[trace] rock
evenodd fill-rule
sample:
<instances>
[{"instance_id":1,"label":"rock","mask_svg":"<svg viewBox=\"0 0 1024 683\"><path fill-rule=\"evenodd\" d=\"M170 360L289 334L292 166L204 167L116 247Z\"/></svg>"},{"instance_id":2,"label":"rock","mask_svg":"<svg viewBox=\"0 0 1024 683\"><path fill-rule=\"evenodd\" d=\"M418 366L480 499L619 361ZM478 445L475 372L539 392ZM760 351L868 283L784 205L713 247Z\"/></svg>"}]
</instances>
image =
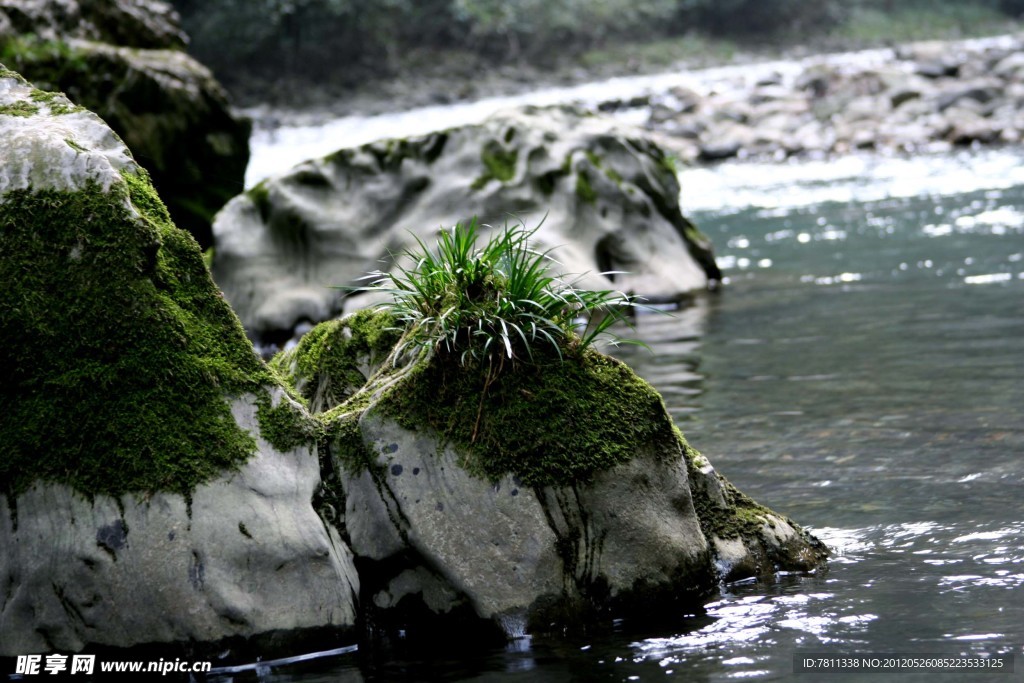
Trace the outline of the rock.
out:
<instances>
[{"instance_id":1,"label":"rock","mask_svg":"<svg viewBox=\"0 0 1024 683\"><path fill-rule=\"evenodd\" d=\"M211 218L243 185L251 123L231 115L225 92L207 69L181 50L185 39L177 24L177 17L167 4L148 0L117 0L113 2L75 2L71 0L0 0L0 14L16 29L13 33L0 31L0 51L7 55L8 66L24 74L41 89L62 92L99 115L117 132L148 171L177 225L191 232L205 249L212 244Z\"/></svg>"},{"instance_id":2,"label":"rock","mask_svg":"<svg viewBox=\"0 0 1024 683\"><path fill-rule=\"evenodd\" d=\"M910 101L921 98L922 94L919 90L911 88L901 88L890 93L889 97L892 110L900 107L904 104Z\"/></svg>"},{"instance_id":3,"label":"rock","mask_svg":"<svg viewBox=\"0 0 1024 683\"><path fill-rule=\"evenodd\" d=\"M1002 125L997 121L984 117L969 109L957 106L946 110L945 117L948 122L948 131L945 137L952 143L958 145L967 145L975 142L990 143L999 139L1002 132Z\"/></svg>"},{"instance_id":4,"label":"rock","mask_svg":"<svg viewBox=\"0 0 1024 683\"><path fill-rule=\"evenodd\" d=\"M146 49L184 49L188 39L180 27L177 14L168 3L154 0L0 0L0 26L6 27L0 38L32 34L44 41L54 42L78 39Z\"/></svg>"},{"instance_id":5,"label":"rock","mask_svg":"<svg viewBox=\"0 0 1024 683\"><path fill-rule=\"evenodd\" d=\"M727 121L710 128L702 138L700 152L702 160L712 161L730 158L738 155L743 151L749 151L755 145L758 138L757 131L746 125Z\"/></svg>"},{"instance_id":6,"label":"rock","mask_svg":"<svg viewBox=\"0 0 1024 683\"><path fill-rule=\"evenodd\" d=\"M993 67L992 71L993 75L1006 80L1020 81L1024 75L1024 53L1020 52L1014 52L1001 60Z\"/></svg>"},{"instance_id":7,"label":"rock","mask_svg":"<svg viewBox=\"0 0 1024 683\"><path fill-rule=\"evenodd\" d=\"M967 57L963 49L955 43L940 41L924 41L903 46L897 49L896 54L899 59L913 62L916 73L921 76L932 79L957 76Z\"/></svg>"},{"instance_id":8,"label":"rock","mask_svg":"<svg viewBox=\"0 0 1024 683\"><path fill-rule=\"evenodd\" d=\"M358 584L350 551L310 505L321 481L313 420L263 365L210 278L194 240L173 225L147 178L120 139L102 120L59 95L35 89L16 74L0 67L0 277L9 289L0 305L0 383L3 387L0 444L0 656L105 647L149 646L208 653L258 643L272 646L316 632L342 633L353 628Z\"/></svg>"},{"instance_id":9,"label":"rock","mask_svg":"<svg viewBox=\"0 0 1024 683\"><path fill-rule=\"evenodd\" d=\"M648 106L652 103L650 95L639 95L628 99L615 99L602 102L597 105L598 111L605 112L612 112Z\"/></svg>"},{"instance_id":10,"label":"rock","mask_svg":"<svg viewBox=\"0 0 1024 683\"><path fill-rule=\"evenodd\" d=\"M339 490L334 507L345 510L341 525L363 571L361 586L369 620L385 631L499 633L520 635L618 616L652 619L690 608L708 598L719 581L770 575L782 569L810 571L824 560L826 548L793 523L752 502L717 474L672 425L660 396L622 363L592 351L518 365L489 381L482 372L440 353L411 360L393 353L387 358L377 331L389 327L389 313L362 311L358 317L320 324L298 347L273 361L310 399L320 386L350 385L352 377L369 376L367 385L322 404L335 477L326 486Z\"/></svg>"},{"instance_id":11,"label":"rock","mask_svg":"<svg viewBox=\"0 0 1024 683\"><path fill-rule=\"evenodd\" d=\"M680 113L691 113L697 110L701 106L704 99L699 93L689 88L682 86L674 86L669 89L669 94L675 101L676 110Z\"/></svg>"},{"instance_id":12,"label":"rock","mask_svg":"<svg viewBox=\"0 0 1024 683\"><path fill-rule=\"evenodd\" d=\"M354 284L420 238L431 241L437 229L478 216L483 223L498 225L519 220L539 228L535 238L543 248L552 248L565 273L583 275L582 286L593 289L619 289L662 299L675 298L720 278L708 245L679 212L676 172L663 151L637 130L567 108L529 109L496 115L484 123L416 138L382 141L305 162L233 199L216 218L214 276L252 336L265 340L288 335L300 320L323 321L343 308L342 294L331 286ZM605 271L626 271L620 275L602 276Z\"/></svg>"},{"instance_id":13,"label":"rock","mask_svg":"<svg viewBox=\"0 0 1024 683\"><path fill-rule=\"evenodd\" d=\"M981 104L986 104L995 100L1001 95L1002 88L1000 83L984 83L978 82L951 88L938 93L936 97L936 108L941 112L966 101L971 101Z\"/></svg>"}]
</instances>

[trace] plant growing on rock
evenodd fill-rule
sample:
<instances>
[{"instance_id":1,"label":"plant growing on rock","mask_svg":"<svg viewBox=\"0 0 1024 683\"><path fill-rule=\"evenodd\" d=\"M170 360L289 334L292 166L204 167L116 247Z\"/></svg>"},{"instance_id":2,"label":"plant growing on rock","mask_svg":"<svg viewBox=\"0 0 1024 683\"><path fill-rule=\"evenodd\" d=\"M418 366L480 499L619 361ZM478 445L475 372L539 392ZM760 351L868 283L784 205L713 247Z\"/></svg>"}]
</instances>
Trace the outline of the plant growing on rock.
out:
<instances>
[{"instance_id":1,"label":"plant growing on rock","mask_svg":"<svg viewBox=\"0 0 1024 683\"><path fill-rule=\"evenodd\" d=\"M564 353L577 354L605 335L615 343L640 343L612 336L610 327L625 320L625 312L640 305L636 296L613 290L587 290L576 287L577 282L551 271L556 263L548 251L536 251L530 241L537 229L517 223L495 231L481 247L478 220L474 220L441 231L434 250L417 237L418 250L405 250L391 272L376 271L368 275L371 285L347 288L354 292L383 292L392 296L384 305L405 328L397 353L418 348L454 355L463 366L474 360L487 366L490 376L496 375L506 363L532 359L537 350L551 351L561 359Z\"/></svg>"}]
</instances>

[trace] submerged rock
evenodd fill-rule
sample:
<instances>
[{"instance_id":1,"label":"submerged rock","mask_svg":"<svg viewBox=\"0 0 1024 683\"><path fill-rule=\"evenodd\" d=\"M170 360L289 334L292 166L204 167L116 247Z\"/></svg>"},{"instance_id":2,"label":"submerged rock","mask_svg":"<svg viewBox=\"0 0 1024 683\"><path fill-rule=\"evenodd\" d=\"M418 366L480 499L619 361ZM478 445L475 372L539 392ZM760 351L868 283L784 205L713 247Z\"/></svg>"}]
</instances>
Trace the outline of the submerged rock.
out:
<instances>
[{"instance_id":1,"label":"submerged rock","mask_svg":"<svg viewBox=\"0 0 1024 683\"><path fill-rule=\"evenodd\" d=\"M110 646L206 644L292 636L315 629L348 629L354 624L358 582L349 549L321 520L309 503L320 482L315 422L263 365L210 278L194 238L174 226L148 180L123 143L102 120L61 96L35 89L16 74L0 66L0 278L8 287L0 312L0 656Z\"/></svg>"},{"instance_id":2,"label":"submerged rock","mask_svg":"<svg viewBox=\"0 0 1024 683\"><path fill-rule=\"evenodd\" d=\"M721 580L770 575L780 570L811 570L826 559L826 548L792 522L751 501L722 478L675 428L658 393L619 361L589 350L517 365L494 378L483 368L462 365L441 353L412 360L389 352L396 339L388 313L364 311L344 319L320 324L293 349L275 357L274 365L291 379L325 423L332 472L325 476L320 508L351 546L361 571L362 609L376 627L426 636L460 627L480 635L482 621L509 635L550 630L611 615L650 618L678 614L708 598Z\"/></svg>"},{"instance_id":3,"label":"submerged rock","mask_svg":"<svg viewBox=\"0 0 1024 683\"><path fill-rule=\"evenodd\" d=\"M211 221L214 214L242 188L249 153L250 121L232 116L225 93L210 71L182 51L186 38L170 5L153 0L117 0L110 2L76 2L72 0L0 0L0 59L44 90L64 92L74 101L99 114L125 142L141 165L149 171L176 224L192 233L204 248L212 244Z\"/></svg>"},{"instance_id":4,"label":"submerged rock","mask_svg":"<svg viewBox=\"0 0 1024 683\"><path fill-rule=\"evenodd\" d=\"M529 226L541 225L534 238L542 248L551 248L564 273L583 275L582 287L593 289L619 289L662 299L675 299L720 278L709 243L679 211L679 187L670 158L637 130L612 126L608 120L566 108L528 109L498 115L483 123L416 138L382 141L308 161L232 200L216 218L214 276L251 335L262 340L287 337L298 321L324 321L343 310L342 294L331 286L356 284L368 271L390 267L394 255L421 239L431 240L438 229L478 216L483 223L499 226L522 219ZM349 309L363 305L355 299L344 304ZM606 277L604 271L624 271Z\"/></svg>"}]
</instances>

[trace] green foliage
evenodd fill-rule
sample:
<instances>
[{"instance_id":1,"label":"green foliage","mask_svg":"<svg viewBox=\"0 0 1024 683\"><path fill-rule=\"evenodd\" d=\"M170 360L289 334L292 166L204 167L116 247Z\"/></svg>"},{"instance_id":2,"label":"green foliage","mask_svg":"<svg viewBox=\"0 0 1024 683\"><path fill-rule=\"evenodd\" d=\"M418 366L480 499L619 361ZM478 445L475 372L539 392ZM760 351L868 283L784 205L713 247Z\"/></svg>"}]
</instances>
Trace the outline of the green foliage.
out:
<instances>
[{"instance_id":1,"label":"green foliage","mask_svg":"<svg viewBox=\"0 0 1024 683\"><path fill-rule=\"evenodd\" d=\"M891 0L864 0L854 6L846 23L835 31L835 35L854 44L875 44L881 41L911 41L931 39L953 39L969 36L1011 31L1013 27L1007 25L1007 17L993 3L985 0L976 0L972 2L933 2L925 0L906 0L896 3Z\"/></svg>"},{"instance_id":2,"label":"green foliage","mask_svg":"<svg viewBox=\"0 0 1024 683\"><path fill-rule=\"evenodd\" d=\"M479 361L494 369L501 368L505 362L533 358L536 347L544 347L557 354L585 349L623 317L623 310L638 305L634 297L613 290L592 291L579 289L562 277L551 273L549 252L536 252L528 242L535 232L518 223L496 232L479 248L477 219L441 232L434 251L417 239L420 252L405 251L404 257L412 266L397 265L395 271L371 273L375 281L367 287L346 288L356 291L382 291L392 296L392 301L383 305L405 330L398 350L429 349L457 357L461 363ZM578 337L575 323L581 318L586 321Z\"/></svg>"},{"instance_id":3,"label":"green foliage","mask_svg":"<svg viewBox=\"0 0 1024 683\"><path fill-rule=\"evenodd\" d=\"M745 35L767 37L781 32L795 34L810 30L821 31L837 25L843 21L849 3L838 0L680 0L678 4L679 12L683 22L690 25L696 25L712 33L723 35Z\"/></svg>"},{"instance_id":4,"label":"green foliage","mask_svg":"<svg viewBox=\"0 0 1024 683\"><path fill-rule=\"evenodd\" d=\"M608 65L698 63L729 61L742 38L742 45L778 46L779 40L815 44L867 34L870 40L949 36L951 21L963 35L998 30L998 12L1015 16L1024 11L1024 0L415 0L173 0L192 39L191 51L230 85L248 85L250 94L265 99L269 94L257 81L275 81L271 94L287 100L296 79L299 93L310 86L358 86L371 76L428 73L441 62L441 72L465 73L470 79L478 67L495 62L529 62L535 65L580 64L600 68ZM885 25L891 16L892 31Z\"/></svg>"},{"instance_id":5,"label":"green foliage","mask_svg":"<svg viewBox=\"0 0 1024 683\"><path fill-rule=\"evenodd\" d=\"M608 36L655 27L658 22L671 18L675 11L676 0L453 0L452 5L455 17L466 24L471 36L486 39L503 38L503 42L514 54L522 51L535 52L567 41L588 44L601 41Z\"/></svg>"}]
</instances>

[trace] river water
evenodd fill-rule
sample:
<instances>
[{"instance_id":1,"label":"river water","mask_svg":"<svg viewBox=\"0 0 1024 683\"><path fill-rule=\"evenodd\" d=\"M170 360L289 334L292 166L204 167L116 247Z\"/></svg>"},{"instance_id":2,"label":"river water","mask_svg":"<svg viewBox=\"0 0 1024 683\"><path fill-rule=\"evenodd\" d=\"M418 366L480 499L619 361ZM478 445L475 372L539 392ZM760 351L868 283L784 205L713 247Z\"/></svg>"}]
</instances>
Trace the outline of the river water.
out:
<instances>
[{"instance_id":1,"label":"river water","mask_svg":"<svg viewBox=\"0 0 1024 683\"><path fill-rule=\"evenodd\" d=\"M682 172L683 208L712 239L728 282L674 316L641 316L637 334L652 347L620 353L661 391L671 412L690 441L745 493L810 528L835 550L827 569L812 575L780 575L773 581L725 585L709 605L666 630L641 634L624 628L594 640L524 639L490 652L396 653L377 659L353 655L261 673L265 681L533 681L924 680L1024 681L1024 152L1004 149L909 158L851 157L837 160L767 165L736 163ZM793 659L803 653L957 655L1015 654L1016 674L796 674Z\"/></svg>"}]
</instances>

